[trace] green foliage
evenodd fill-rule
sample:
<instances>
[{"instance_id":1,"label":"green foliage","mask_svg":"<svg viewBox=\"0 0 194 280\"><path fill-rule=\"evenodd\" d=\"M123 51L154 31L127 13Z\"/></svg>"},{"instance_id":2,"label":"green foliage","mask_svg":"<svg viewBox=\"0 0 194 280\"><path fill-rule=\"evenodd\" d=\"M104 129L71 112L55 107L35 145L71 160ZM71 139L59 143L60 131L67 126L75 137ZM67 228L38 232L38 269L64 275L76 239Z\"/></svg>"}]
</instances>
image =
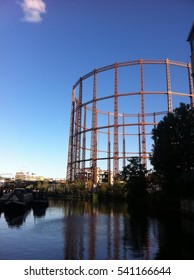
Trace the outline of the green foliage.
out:
<instances>
[{"instance_id":1,"label":"green foliage","mask_svg":"<svg viewBox=\"0 0 194 280\"><path fill-rule=\"evenodd\" d=\"M120 182L116 181L113 185L110 185L106 182L104 182L100 184L98 184L94 191L98 195L99 199L101 198L109 200L114 200L116 201L122 199L126 200L126 183L124 182Z\"/></svg>"},{"instance_id":2,"label":"green foliage","mask_svg":"<svg viewBox=\"0 0 194 280\"><path fill-rule=\"evenodd\" d=\"M85 189L85 185L84 181L78 178L75 182L76 186L78 190L84 190Z\"/></svg>"},{"instance_id":3,"label":"green foliage","mask_svg":"<svg viewBox=\"0 0 194 280\"><path fill-rule=\"evenodd\" d=\"M37 188L38 190L43 192L47 192L48 190L49 183L47 181L41 182L39 181L37 184Z\"/></svg>"},{"instance_id":4,"label":"green foliage","mask_svg":"<svg viewBox=\"0 0 194 280\"><path fill-rule=\"evenodd\" d=\"M125 182L123 183L116 181L118 182L116 182L108 188L108 194L112 196L125 198L126 190L126 184Z\"/></svg>"},{"instance_id":5,"label":"green foliage","mask_svg":"<svg viewBox=\"0 0 194 280\"><path fill-rule=\"evenodd\" d=\"M99 186L101 187L99 187L102 193L106 193L109 187L109 184L105 182L104 182Z\"/></svg>"},{"instance_id":6,"label":"green foliage","mask_svg":"<svg viewBox=\"0 0 194 280\"><path fill-rule=\"evenodd\" d=\"M171 186L171 187L175 186L181 182L181 176L186 172L188 172L194 169L194 113L190 106L180 102L180 107L175 109L173 113L169 113L159 122L157 126L152 132L152 138L154 142L152 149L151 162L159 176L163 178L165 185Z\"/></svg>"},{"instance_id":7,"label":"green foliage","mask_svg":"<svg viewBox=\"0 0 194 280\"><path fill-rule=\"evenodd\" d=\"M88 180L86 183L86 188L88 191L92 191L93 185L92 180Z\"/></svg>"},{"instance_id":8,"label":"green foliage","mask_svg":"<svg viewBox=\"0 0 194 280\"><path fill-rule=\"evenodd\" d=\"M133 157L129 159L129 164L123 168L123 171L121 172L121 176L125 182L127 182L128 189L131 195L145 195L147 186L146 177L147 171L144 165L142 163L141 165L141 160L137 157Z\"/></svg>"},{"instance_id":9,"label":"green foliage","mask_svg":"<svg viewBox=\"0 0 194 280\"><path fill-rule=\"evenodd\" d=\"M39 190L41 189L42 183L43 182L39 181L38 180L36 188Z\"/></svg>"}]
</instances>

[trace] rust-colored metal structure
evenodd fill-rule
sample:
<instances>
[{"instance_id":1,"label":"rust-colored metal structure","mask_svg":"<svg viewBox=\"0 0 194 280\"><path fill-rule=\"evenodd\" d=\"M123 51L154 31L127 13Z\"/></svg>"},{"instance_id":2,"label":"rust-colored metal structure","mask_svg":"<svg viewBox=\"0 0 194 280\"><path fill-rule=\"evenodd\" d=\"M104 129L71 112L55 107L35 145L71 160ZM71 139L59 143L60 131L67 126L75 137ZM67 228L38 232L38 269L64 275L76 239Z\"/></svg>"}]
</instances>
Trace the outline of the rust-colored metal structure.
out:
<instances>
[{"instance_id":1,"label":"rust-colored metal structure","mask_svg":"<svg viewBox=\"0 0 194 280\"><path fill-rule=\"evenodd\" d=\"M188 63L173 61L168 59L162 60L145 60L141 59L139 60L117 63L96 69L81 77L73 86L70 123L70 129L68 153L67 174L66 179L72 183L78 177L84 177L87 172L90 172L93 184L97 184L97 172L98 166L108 172L108 182L111 183L111 177L116 178L119 172L126 164L126 159L133 156L138 156L144 165L148 164L149 155L151 151L151 131L157 124L160 119L168 112L172 112L174 107L178 107L180 102L190 103L194 108L194 98L191 71L191 65Z\"/></svg>"}]
</instances>

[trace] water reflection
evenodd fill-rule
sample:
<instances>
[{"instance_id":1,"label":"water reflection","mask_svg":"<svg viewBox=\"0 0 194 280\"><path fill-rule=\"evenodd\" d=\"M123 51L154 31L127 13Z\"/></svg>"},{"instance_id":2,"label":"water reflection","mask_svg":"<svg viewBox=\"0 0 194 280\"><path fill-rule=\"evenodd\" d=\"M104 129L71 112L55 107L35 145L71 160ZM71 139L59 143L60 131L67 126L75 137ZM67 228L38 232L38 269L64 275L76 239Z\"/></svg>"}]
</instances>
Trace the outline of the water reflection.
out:
<instances>
[{"instance_id":1,"label":"water reflection","mask_svg":"<svg viewBox=\"0 0 194 280\"><path fill-rule=\"evenodd\" d=\"M59 199L51 199L49 202L49 207L40 211L36 209L27 212L23 215L18 217L9 217L3 214L0 218L0 259L64 259L69 260L78 259L82 260L87 259L124 259L194 259L194 222L188 219L182 218L178 215L175 217L155 218L144 215L135 215L128 212L127 205L122 203L96 203L80 201L66 201ZM12 246L7 246L7 240L12 240ZM22 244L17 243L22 238ZM14 228L21 230L14 231Z\"/></svg>"},{"instance_id":2,"label":"water reflection","mask_svg":"<svg viewBox=\"0 0 194 280\"><path fill-rule=\"evenodd\" d=\"M33 214L35 218L37 218L44 217L46 214L46 209L48 208L44 207L46 208L33 208L32 211L33 209Z\"/></svg>"},{"instance_id":3,"label":"water reflection","mask_svg":"<svg viewBox=\"0 0 194 280\"><path fill-rule=\"evenodd\" d=\"M154 257L157 246L158 246L156 232L154 236L152 231L155 230L155 223L149 226L149 222L151 223L146 216L130 216L127 210L127 205L123 204L108 203L104 204L91 204L80 201L81 202L67 202L64 206L65 219L64 228L64 259L114 259L149 259ZM154 249L150 248L149 239L152 243L154 245Z\"/></svg>"},{"instance_id":4,"label":"water reflection","mask_svg":"<svg viewBox=\"0 0 194 280\"><path fill-rule=\"evenodd\" d=\"M44 216L46 215L46 211L47 207L41 207L39 208L35 207L30 210L29 208L28 210L24 212L19 215L14 213L4 213L4 217L9 227L21 227L25 222L28 215L29 215L32 209L33 213L33 214L35 218L45 217Z\"/></svg>"},{"instance_id":5,"label":"water reflection","mask_svg":"<svg viewBox=\"0 0 194 280\"><path fill-rule=\"evenodd\" d=\"M177 215L171 218L167 217L165 218L167 219L161 219L159 229L160 229L159 234L159 249L157 254L156 259L165 259L166 256L168 256L168 259L174 260L183 259L194 259L194 221L192 220L186 219ZM187 226L189 226L189 231L187 227Z\"/></svg>"},{"instance_id":6,"label":"water reflection","mask_svg":"<svg viewBox=\"0 0 194 280\"><path fill-rule=\"evenodd\" d=\"M13 215L5 214L4 217L5 215L5 219L9 227L21 227L22 225L26 220L26 219L30 212L30 210L29 210L24 213L20 215Z\"/></svg>"},{"instance_id":7,"label":"water reflection","mask_svg":"<svg viewBox=\"0 0 194 280\"><path fill-rule=\"evenodd\" d=\"M125 229L124 230L124 238L125 246L131 248L132 252L132 257L135 259L142 259L146 258L144 256L146 251L148 239L148 220L146 216L141 217L137 216L131 216L127 218L126 218L124 222Z\"/></svg>"}]
</instances>

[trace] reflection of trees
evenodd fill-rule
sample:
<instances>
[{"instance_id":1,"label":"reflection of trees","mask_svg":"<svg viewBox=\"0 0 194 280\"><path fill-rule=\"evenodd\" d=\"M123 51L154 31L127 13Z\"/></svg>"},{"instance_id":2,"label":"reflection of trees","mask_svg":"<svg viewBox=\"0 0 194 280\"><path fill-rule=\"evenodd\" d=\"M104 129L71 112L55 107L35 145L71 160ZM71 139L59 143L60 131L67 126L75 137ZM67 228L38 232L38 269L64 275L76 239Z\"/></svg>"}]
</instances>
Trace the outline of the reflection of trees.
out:
<instances>
[{"instance_id":1,"label":"reflection of trees","mask_svg":"<svg viewBox=\"0 0 194 280\"><path fill-rule=\"evenodd\" d=\"M134 259L142 259L146 258L146 253L147 255L149 247L148 240L148 220L147 216L143 215L132 215L127 218L125 218L124 223L124 243L131 251L131 257Z\"/></svg>"},{"instance_id":2,"label":"reflection of trees","mask_svg":"<svg viewBox=\"0 0 194 280\"><path fill-rule=\"evenodd\" d=\"M159 230L160 237L159 239L159 243L160 247L156 259L167 259L176 260L193 259L194 245L193 240L194 228L190 228L192 224L194 226L193 222L188 220L183 219L178 215L175 216L177 217L165 217L165 219L161 220ZM188 226L188 232L187 230L186 223Z\"/></svg>"}]
</instances>

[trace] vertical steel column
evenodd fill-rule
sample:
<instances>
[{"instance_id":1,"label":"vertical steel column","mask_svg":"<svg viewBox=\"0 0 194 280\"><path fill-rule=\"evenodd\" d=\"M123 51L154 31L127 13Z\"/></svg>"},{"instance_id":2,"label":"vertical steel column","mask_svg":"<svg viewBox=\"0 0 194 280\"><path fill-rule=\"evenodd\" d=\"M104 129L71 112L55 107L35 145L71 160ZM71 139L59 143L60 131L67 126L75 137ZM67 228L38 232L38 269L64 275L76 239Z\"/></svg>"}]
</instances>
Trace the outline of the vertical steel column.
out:
<instances>
[{"instance_id":1,"label":"vertical steel column","mask_svg":"<svg viewBox=\"0 0 194 280\"><path fill-rule=\"evenodd\" d=\"M156 129L156 113L154 111L153 115L154 121L154 129Z\"/></svg>"},{"instance_id":2,"label":"vertical steel column","mask_svg":"<svg viewBox=\"0 0 194 280\"><path fill-rule=\"evenodd\" d=\"M75 102L75 96L76 88L74 87L73 86L72 97L71 113L70 118L70 127L69 138L68 153L68 157L67 170L66 179L71 182L74 180L73 159L74 161L74 126Z\"/></svg>"},{"instance_id":3,"label":"vertical steel column","mask_svg":"<svg viewBox=\"0 0 194 280\"><path fill-rule=\"evenodd\" d=\"M79 171L78 169L79 167L77 160L78 150L79 146L78 145L79 140L78 139L78 125L79 113L78 109L79 111L79 102L76 98L75 103L75 126L74 143L74 157L73 164L74 176L74 180L77 175Z\"/></svg>"},{"instance_id":4,"label":"vertical steel column","mask_svg":"<svg viewBox=\"0 0 194 280\"><path fill-rule=\"evenodd\" d=\"M141 99L141 120L142 136L142 163L146 168L146 140L145 123L145 118L144 101L144 88L143 71L143 60L140 60L140 81L141 87L140 91Z\"/></svg>"},{"instance_id":5,"label":"vertical steel column","mask_svg":"<svg viewBox=\"0 0 194 280\"><path fill-rule=\"evenodd\" d=\"M77 113L76 117L77 127L76 144L76 174L79 174L80 172L80 164L81 146L81 132L82 114L82 77L80 78L79 87L79 99L77 103Z\"/></svg>"},{"instance_id":6,"label":"vertical steel column","mask_svg":"<svg viewBox=\"0 0 194 280\"><path fill-rule=\"evenodd\" d=\"M192 73L191 64L189 64L187 65L188 71L189 84L190 96L190 102L191 108L194 108L194 93L193 88Z\"/></svg>"},{"instance_id":7,"label":"vertical steel column","mask_svg":"<svg viewBox=\"0 0 194 280\"><path fill-rule=\"evenodd\" d=\"M111 182L111 158L110 160L111 154L111 146L110 131L110 112L108 112L108 165L107 163L108 167L107 165L108 175L108 183L110 186Z\"/></svg>"},{"instance_id":8,"label":"vertical steel column","mask_svg":"<svg viewBox=\"0 0 194 280\"><path fill-rule=\"evenodd\" d=\"M118 159L119 150L118 149L118 65L116 62L115 66L115 70L114 85L114 148L113 165L114 170L113 173L113 178L115 179L119 172Z\"/></svg>"},{"instance_id":9,"label":"vertical steel column","mask_svg":"<svg viewBox=\"0 0 194 280\"><path fill-rule=\"evenodd\" d=\"M97 73L96 69L94 69L94 73L93 90L93 99L92 116L92 127L91 144L91 166L92 180L94 185L98 184L97 183L97 116L96 99L96 93Z\"/></svg>"},{"instance_id":10,"label":"vertical steel column","mask_svg":"<svg viewBox=\"0 0 194 280\"><path fill-rule=\"evenodd\" d=\"M139 153L139 157L141 160L141 126L140 119L140 115L138 112L138 141Z\"/></svg>"},{"instance_id":11,"label":"vertical steel column","mask_svg":"<svg viewBox=\"0 0 194 280\"><path fill-rule=\"evenodd\" d=\"M86 106L84 106L84 118L83 131L82 146L82 172L85 172L85 163L86 147L86 127L87 111Z\"/></svg>"},{"instance_id":12,"label":"vertical steel column","mask_svg":"<svg viewBox=\"0 0 194 280\"><path fill-rule=\"evenodd\" d=\"M125 115L123 112L123 167L127 166L126 165L126 159L125 144Z\"/></svg>"},{"instance_id":13,"label":"vertical steel column","mask_svg":"<svg viewBox=\"0 0 194 280\"><path fill-rule=\"evenodd\" d=\"M172 112L173 111L172 104L172 99L171 88L170 73L169 61L170 60L166 59L166 74L167 90L168 106L168 112Z\"/></svg>"}]
</instances>

